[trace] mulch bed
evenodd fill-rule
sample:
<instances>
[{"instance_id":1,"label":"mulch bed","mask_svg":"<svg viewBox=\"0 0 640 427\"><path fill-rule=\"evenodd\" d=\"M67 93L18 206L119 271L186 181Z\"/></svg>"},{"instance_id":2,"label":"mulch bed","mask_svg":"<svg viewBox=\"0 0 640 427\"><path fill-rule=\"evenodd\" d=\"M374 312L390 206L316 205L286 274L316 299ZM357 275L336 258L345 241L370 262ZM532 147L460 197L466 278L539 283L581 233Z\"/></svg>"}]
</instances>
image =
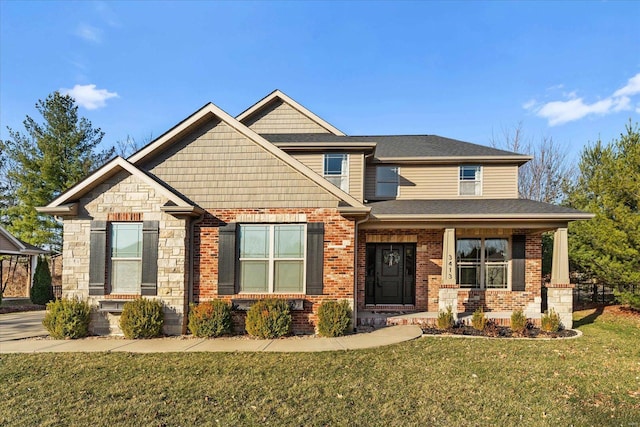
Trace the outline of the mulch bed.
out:
<instances>
[{"instance_id":1,"label":"mulch bed","mask_svg":"<svg viewBox=\"0 0 640 427\"><path fill-rule=\"evenodd\" d=\"M501 338L566 338L576 336L577 332L573 330L563 330L556 332L545 332L538 328L528 328L524 334L514 334L510 328L506 327L493 326L481 331L477 330L470 326L464 325L460 325L447 330L442 330L432 327L423 327L423 334L428 335L450 335L471 336Z\"/></svg>"}]
</instances>

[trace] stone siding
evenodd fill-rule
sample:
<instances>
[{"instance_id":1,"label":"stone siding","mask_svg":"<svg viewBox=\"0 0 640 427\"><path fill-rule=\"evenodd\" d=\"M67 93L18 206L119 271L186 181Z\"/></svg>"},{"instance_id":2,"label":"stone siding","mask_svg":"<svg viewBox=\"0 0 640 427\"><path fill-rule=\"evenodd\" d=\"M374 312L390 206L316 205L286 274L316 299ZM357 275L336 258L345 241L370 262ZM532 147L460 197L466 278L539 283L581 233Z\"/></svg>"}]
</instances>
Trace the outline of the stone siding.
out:
<instances>
[{"instance_id":1,"label":"stone siding","mask_svg":"<svg viewBox=\"0 0 640 427\"><path fill-rule=\"evenodd\" d=\"M100 335L121 333L118 323L120 314L100 312L96 310L100 300L120 299L132 299L140 295L117 295L89 296L90 232L91 220L122 220L127 218L127 214L135 214L129 218L138 218L142 221L159 220L157 296L149 297L161 300L165 305L165 323L164 334L182 334L185 330L186 321L185 316L187 301L186 289L187 277L187 243L188 237L186 221L161 212L160 207L168 201L145 183L125 172L121 172L98 186L90 193L81 199L78 218L65 219L64 224L62 287L64 297L77 297L88 301L94 309L92 313L91 332Z\"/></svg>"}]
</instances>

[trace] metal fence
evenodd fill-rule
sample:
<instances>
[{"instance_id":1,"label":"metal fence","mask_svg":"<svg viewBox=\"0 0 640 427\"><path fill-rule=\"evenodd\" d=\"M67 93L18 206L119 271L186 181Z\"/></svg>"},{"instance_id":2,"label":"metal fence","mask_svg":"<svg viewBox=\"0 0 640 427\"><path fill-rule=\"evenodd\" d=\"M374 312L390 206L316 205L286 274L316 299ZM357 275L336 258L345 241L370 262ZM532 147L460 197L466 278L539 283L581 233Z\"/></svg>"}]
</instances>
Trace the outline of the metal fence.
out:
<instances>
[{"instance_id":1,"label":"metal fence","mask_svg":"<svg viewBox=\"0 0 640 427\"><path fill-rule=\"evenodd\" d=\"M60 285L53 285L52 287L54 299L58 299L62 298L62 286Z\"/></svg>"}]
</instances>

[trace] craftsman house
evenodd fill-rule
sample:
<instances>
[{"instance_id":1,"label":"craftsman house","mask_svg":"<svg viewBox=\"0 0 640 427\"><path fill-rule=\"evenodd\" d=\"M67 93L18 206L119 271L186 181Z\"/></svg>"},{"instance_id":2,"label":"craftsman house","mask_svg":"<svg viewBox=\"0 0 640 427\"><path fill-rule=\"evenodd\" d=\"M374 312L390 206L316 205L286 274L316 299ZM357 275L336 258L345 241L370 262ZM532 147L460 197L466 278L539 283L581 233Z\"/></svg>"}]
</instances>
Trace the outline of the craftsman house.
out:
<instances>
[{"instance_id":1,"label":"craftsman house","mask_svg":"<svg viewBox=\"0 0 640 427\"><path fill-rule=\"evenodd\" d=\"M568 273L567 222L592 217L588 214L567 208L518 198L518 167L530 160L528 156L432 135L348 136L277 89L235 118L210 102L127 159L115 158L38 211L59 217L64 221L63 294L87 299L95 308L91 328L97 334L119 333L117 321L124 301L141 296L162 299L166 308L165 333L184 334L189 303L219 298L232 301L238 314L257 299L268 297L287 298L293 307L294 332L314 332L318 304L327 299L345 299L353 304L356 324L366 323L373 312L409 314L414 318L432 319L437 312L451 306L455 314L473 312L478 306L497 318L519 308L535 321L541 313L541 233L555 231L552 278L548 285L548 305L558 311L565 326L571 327L572 300Z\"/></svg>"}]
</instances>

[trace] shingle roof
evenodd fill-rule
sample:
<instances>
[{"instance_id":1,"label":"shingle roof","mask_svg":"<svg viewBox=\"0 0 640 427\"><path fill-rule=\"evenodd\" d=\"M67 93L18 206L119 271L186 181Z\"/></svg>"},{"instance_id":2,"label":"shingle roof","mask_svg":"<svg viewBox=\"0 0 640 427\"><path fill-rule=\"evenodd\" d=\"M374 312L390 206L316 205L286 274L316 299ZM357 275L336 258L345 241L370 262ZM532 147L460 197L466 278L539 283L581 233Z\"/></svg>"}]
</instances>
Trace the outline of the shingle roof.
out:
<instances>
[{"instance_id":1,"label":"shingle roof","mask_svg":"<svg viewBox=\"0 0 640 427\"><path fill-rule=\"evenodd\" d=\"M376 143L375 157L380 158L434 157L459 157L476 156L481 157L488 156L505 157L522 156L522 160L529 160L528 156L494 148L434 135L394 135L372 136L339 136L328 134L306 133L308 134L261 134L264 138L273 143L343 143L347 144L361 142Z\"/></svg>"},{"instance_id":2,"label":"shingle roof","mask_svg":"<svg viewBox=\"0 0 640 427\"><path fill-rule=\"evenodd\" d=\"M527 216L552 216L556 215L563 218L569 216L580 218L591 215L571 208L544 203L526 199L466 199L444 200L393 200L374 202L366 204L371 210L372 216L387 215L399 215L440 216L444 219L452 215L457 216L463 215L474 216L516 216L520 215Z\"/></svg>"}]
</instances>

